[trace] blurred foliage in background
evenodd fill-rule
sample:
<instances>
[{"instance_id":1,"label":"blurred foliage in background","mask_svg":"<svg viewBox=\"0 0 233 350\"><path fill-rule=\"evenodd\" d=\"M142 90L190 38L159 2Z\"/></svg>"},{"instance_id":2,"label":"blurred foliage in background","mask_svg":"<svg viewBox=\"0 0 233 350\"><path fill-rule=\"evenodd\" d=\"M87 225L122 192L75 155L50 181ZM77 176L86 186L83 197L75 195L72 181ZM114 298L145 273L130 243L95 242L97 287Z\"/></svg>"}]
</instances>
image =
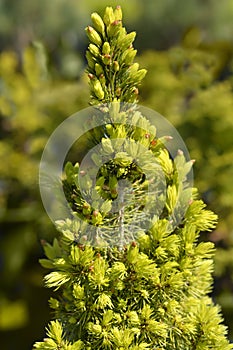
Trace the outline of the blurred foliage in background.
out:
<instances>
[{"instance_id":1,"label":"blurred foliage in background","mask_svg":"<svg viewBox=\"0 0 233 350\"><path fill-rule=\"evenodd\" d=\"M40 0L0 0L0 209L0 266L1 278L0 301L0 342L2 350L29 350L35 340L43 338L44 326L49 317L47 302L49 293L43 286L43 273L37 261L42 254L39 239L51 239L56 233L41 204L38 185L38 166L43 149L50 134L69 115L88 106L88 86L84 72L85 68L84 53L87 44L84 33L91 11L101 12L106 5L120 5L124 8L126 28L138 31L136 45L141 54L141 65L149 70L141 90L141 103L163 114L178 130L189 148L191 157L195 159L195 183L209 207L219 214L220 220L217 230L209 236L217 245L214 297L222 304L225 318L230 328L230 335L233 340L233 118L233 45L232 41L233 23L233 0L188 0L132 0L128 1Z\"/></svg>"}]
</instances>

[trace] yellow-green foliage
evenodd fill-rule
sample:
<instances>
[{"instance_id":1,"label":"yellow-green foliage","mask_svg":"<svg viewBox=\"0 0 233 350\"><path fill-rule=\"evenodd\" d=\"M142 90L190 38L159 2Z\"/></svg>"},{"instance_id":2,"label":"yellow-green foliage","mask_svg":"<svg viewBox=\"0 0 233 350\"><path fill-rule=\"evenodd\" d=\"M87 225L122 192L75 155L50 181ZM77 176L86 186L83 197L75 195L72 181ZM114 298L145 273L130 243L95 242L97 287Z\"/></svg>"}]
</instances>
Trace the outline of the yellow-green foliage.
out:
<instances>
[{"instance_id":1,"label":"yellow-green foliage","mask_svg":"<svg viewBox=\"0 0 233 350\"><path fill-rule=\"evenodd\" d=\"M0 59L1 97L0 101L1 121L3 138L1 141L1 165L0 172L2 177L7 177L16 179L21 182L27 187L29 187L37 182L36 176L39 157L49 134L58 123L71 114L82 108L82 101L85 100L85 93L83 96L83 83L71 83L59 80L55 82L50 77L46 69L45 57L38 53L36 49L29 47L24 51L22 59L23 60L22 71L19 71L19 65L17 55L13 52L5 52L1 54ZM3 160L7 160L7 166Z\"/></svg>"},{"instance_id":2,"label":"yellow-green foliage","mask_svg":"<svg viewBox=\"0 0 233 350\"><path fill-rule=\"evenodd\" d=\"M50 299L50 305L54 310L54 319L47 329L47 336L43 341L34 343L34 349L45 349L130 350L156 349L171 350L208 350L230 350L232 347L226 337L226 328L223 324L219 306L215 306L209 295L212 289L212 281L214 246L213 242L199 242L200 233L213 230L218 216L205 208L203 201L197 199L196 190L187 193L187 176L193 163L185 159L183 152L179 150L174 158L170 155L163 142L165 135L158 137L152 123L138 109L133 87L137 87L142 77L127 71L136 66L138 70L139 65L135 63L128 67L124 59L125 46L132 44L132 38L122 27L121 22L122 14L119 6L114 10L108 6L102 19L96 12L92 16L94 28L88 26L86 30L90 43L87 54L90 85L91 101L98 105L88 119L90 126L95 120L97 110L104 110L108 114L100 118L106 122L99 128L94 128L92 142L100 147L99 155L94 151L90 161L82 174L83 181L78 181L79 163L66 162L64 176L62 181L64 191L72 209L69 218L56 222L61 234L52 245L44 241L44 248L47 259L42 259L41 264L52 271L44 277L46 286L59 292L58 297ZM147 185L159 177L156 160L163 169L165 179L166 195L162 213L150 216L150 207L157 208L163 198L155 192L149 199ZM187 203L186 211L176 226L172 226L176 204L181 205ZM133 185L131 191L137 200L128 202L126 188L120 185L124 179ZM96 164L98 171L93 184L90 174ZM113 213L110 209L117 197L120 204ZM123 140L114 146L116 135L123 135ZM148 178L145 169L151 169L154 178ZM149 222L149 227L140 227L141 221ZM135 102L125 107L122 102ZM145 162L142 167L138 166L143 158ZM122 94L116 93L120 85ZM87 196L84 201L83 188ZM106 57L105 49L109 51ZM148 208L145 214L144 207ZM104 107L102 101L107 103ZM99 77L100 67L102 72Z\"/></svg>"},{"instance_id":3,"label":"yellow-green foliage","mask_svg":"<svg viewBox=\"0 0 233 350\"><path fill-rule=\"evenodd\" d=\"M33 329L29 329L34 316L29 311L28 298L23 300L24 295L22 293L25 288L38 291L42 282L41 273L30 264L30 268L25 268L25 264L33 256L39 254L37 239L41 237L49 237L54 230L41 204L38 185L38 168L41 155L46 142L52 131L67 117L87 104L85 90L88 84L84 78L78 81L63 81L59 78L54 78L47 69L46 55L41 44L37 44L26 48L20 58L14 51L2 52L0 56L0 219L1 229L0 254L2 274L1 280L0 307L0 331L24 328L33 340ZM2 347L7 347L3 340ZM28 276L30 272L30 283ZM25 342L22 348L26 347Z\"/></svg>"},{"instance_id":4,"label":"yellow-green foliage","mask_svg":"<svg viewBox=\"0 0 233 350\"><path fill-rule=\"evenodd\" d=\"M175 47L163 52L148 52L143 54L141 59L150 73L146 76L142 90L142 99L144 105L151 107L167 117L180 132L188 147L192 158L196 159L195 172L195 183L200 190L204 198L218 213L220 217L220 223L218 227L219 235L216 239L225 239L232 244L233 210L233 204L232 200L233 192L232 182L233 172L233 121L232 117L233 103L232 82L230 78L232 73L228 64L229 58L232 53L230 46L221 44L209 46L200 45L193 47L188 45L189 41L187 39L183 46Z\"/></svg>"},{"instance_id":5,"label":"yellow-green foliage","mask_svg":"<svg viewBox=\"0 0 233 350\"><path fill-rule=\"evenodd\" d=\"M233 308L232 291L232 276L233 264L232 260L233 240L233 188L232 184L233 172L233 124L232 113L233 109L232 74L232 46L226 43L217 43L210 45L202 44L197 30L193 30L186 37L182 45L160 52L153 51L142 54L141 60L150 73L146 77L141 90L141 95L144 105L151 107L167 117L178 130L185 141L192 158L196 159L194 170L194 177L195 183L209 207L215 210L219 216L219 223L215 231L209 238L220 244L215 257L215 272L219 288L214 290L224 309L224 314L228 315L228 323L232 324L231 316ZM223 294L223 279L225 292Z\"/></svg>"},{"instance_id":6,"label":"yellow-green foliage","mask_svg":"<svg viewBox=\"0 0 233 350\"><path fill-rule=\"evenodd\" d=\"M85 77L77 82L63 80L59 77L54 77L47 69L46 56L41 46L27 47L20 58L13 52L3 52L0 56L0 202L0 219L4 234L1 243L2 252L1 257L4 263L3 285L5 286L0 297L0 329L20 328L28 322L28 303L22 302L20 293L13 297L19 300L13 303L4 296L23 275L22 269L29 255L38 253L35 248L36 234L44 237L49 234L48 220L41 205L38 193L38 166L41 153L48 138L54 128L65 118L88 104L88 87ZM188 41L181 47L176 47L164 52L149 52L142 55L143 66L150 72L146 77L141 93L143 104L158 111L171 121L178 129L186 142L192 157L197 160L195 167L195 181L210 206L219 213L220 223L214 236L216 240L224 238L226 242L232 244L233 211L232 198L233 193L232 186L233 171L232 114L233 107L232 80L228 79L232 68L228 63L232 51L227 45L207 47L199 44L198 38L195 49ZM216 272L220 276L232 261L232 247L228 255L225 250L217 254ZM33 272L32 283L36 285L41 283L40 276ZM229 306L233 301L229 298L220 298ZM13 319L8 316L15 312L18 316ZM114 332L115 339L119 339L120 335ZM90 324L90 331L96 331Z\"/></svg>"}]
</instances>

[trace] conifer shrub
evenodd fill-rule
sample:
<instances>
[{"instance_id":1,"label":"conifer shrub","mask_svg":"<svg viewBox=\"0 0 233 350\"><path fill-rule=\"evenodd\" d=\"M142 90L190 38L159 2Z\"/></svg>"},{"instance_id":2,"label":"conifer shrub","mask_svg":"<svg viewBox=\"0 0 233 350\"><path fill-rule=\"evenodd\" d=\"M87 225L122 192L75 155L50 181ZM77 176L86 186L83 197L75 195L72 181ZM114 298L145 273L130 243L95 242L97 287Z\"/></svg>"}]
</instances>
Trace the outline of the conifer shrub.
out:
<instances>
[{"instance_id":1,"label":"conifer shrub","mask_svg":"<svg viewBox=\"0 0 233 350\"><path fill-rule=\"evenodd\" d=\"M139 64L134 62L136 51L133 47L135 32L128 34L122 24L122 12L119 6L114 10L108 6L102 19L97 13L91 14L93 25L85 28L90 42L86 53L92 105L88 121L91 128L82 140L89 156L85 169L82 165L86 155L82 154L78 162L66 162L61 185L70 209L70 215L56 222L61 235L51 244L43 242L46 258L41 260L41 264L52 271L45 276L45 285L58 292L48 301L54 313L54 319L47 328L47 336L43 341L34 343L34 349L78 349L181 350L233 349L226 337L226 328L223 324L220 309L208 296L212 288L212 281L214 246L211 242L198 242L201 231L211 231L216 226L217 216L206 208L195 189L190 189L188 176L193 162L187 159L180 149L174 157L166 144L170 139L165 134L158 136L151 120L137 104L139 86L146 73L145 69L139 69ZM103 118L102 124L95 125L97 117ZM160 182L165 186L165 193L160 191Z\"/></svg>"}]
</instances>

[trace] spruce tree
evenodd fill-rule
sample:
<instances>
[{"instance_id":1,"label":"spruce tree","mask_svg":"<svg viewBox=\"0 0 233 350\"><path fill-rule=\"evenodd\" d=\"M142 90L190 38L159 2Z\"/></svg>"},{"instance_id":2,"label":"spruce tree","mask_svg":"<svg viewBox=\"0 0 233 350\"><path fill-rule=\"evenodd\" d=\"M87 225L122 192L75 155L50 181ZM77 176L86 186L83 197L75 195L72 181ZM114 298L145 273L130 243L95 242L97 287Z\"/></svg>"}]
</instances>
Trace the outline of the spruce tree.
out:
<instances>
[{"instance_id":1,"label":"spruce tree","mask_svg":"<svg viewBox=\"0 0 233 350\"><path fill-rule=\"evenodd\" d=\"M64 350L95 349L141 350L146 349L169 350L228 350L233 349L226 337L226 328L223 324L219 307L208 297L212 287L212 280L214 245L200 240L200 232L210 231L216 226L217 216L205 208L205 204L198 197L197 190L190 188L189 176L193 162L186 159L181 149L174 156L166 145L170 138L166 135L159 135L145 110L137 105L139 84L147 72L134 62L136 51L133 47L135 32L128 34L122 24L122 12L119 6L114 10L108 6L102 19L96 12L91 16L93 24L85 29L90 41L86 55L88 63L87 71L90 84L92 106L88 123L94 126L81 138L82 152L77 162L66 161L62 185L72 215L56 222L60 235L52 244L43 242L46 259L41 259L41 265L52 270L45 278L46 286L59 292L49 302L54 312L54 319L47 328L47 337L41 342L35 342L34 349L60 349ZM101 119L101 124L95 121Z\"/></svg>"}]
</instances>

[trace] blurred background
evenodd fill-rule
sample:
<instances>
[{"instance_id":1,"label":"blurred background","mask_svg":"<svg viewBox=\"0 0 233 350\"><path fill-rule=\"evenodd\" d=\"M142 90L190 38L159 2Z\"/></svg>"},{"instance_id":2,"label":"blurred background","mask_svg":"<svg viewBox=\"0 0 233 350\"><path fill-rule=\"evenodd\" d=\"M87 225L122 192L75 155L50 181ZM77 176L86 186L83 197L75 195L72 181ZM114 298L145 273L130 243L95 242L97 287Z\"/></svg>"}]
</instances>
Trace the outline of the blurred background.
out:
<instances>
[{"instance_id":1,"label":"blurred background","mask_svg":"<svg viewBox=\"0 0 233 350\"><path fill-rule=\"evenodd\" d=\"M0 0L0 274L0 346L2 350L30 350L34 341L44 338L44 328L51 316L47 301L51 292L43 287L44 272L37 260L43 256L40 240L51 240L56 234L55 230L43 208L38 190L38 166L43 149L50 134L62 121L73 113L89 105L88 86L85 74L85 51L87 43L83 29L90 23L90 14L95 11L102 14L105 6L121 5L124 12L124 23L128 31L134 30L138 32L135 46L138 50L140 64L149 70L140 91L140 103L161 113L177 128L189 149L191 157L195 159L195 183L207 205L219 215L218 228L206 238L215 242L217 248L213 297L215 301L221 304L225 321L229 328L229 338L233 341L233 36L233 0L144 0L113 1L75 0Z\"/></svg>"}]
</instances>

